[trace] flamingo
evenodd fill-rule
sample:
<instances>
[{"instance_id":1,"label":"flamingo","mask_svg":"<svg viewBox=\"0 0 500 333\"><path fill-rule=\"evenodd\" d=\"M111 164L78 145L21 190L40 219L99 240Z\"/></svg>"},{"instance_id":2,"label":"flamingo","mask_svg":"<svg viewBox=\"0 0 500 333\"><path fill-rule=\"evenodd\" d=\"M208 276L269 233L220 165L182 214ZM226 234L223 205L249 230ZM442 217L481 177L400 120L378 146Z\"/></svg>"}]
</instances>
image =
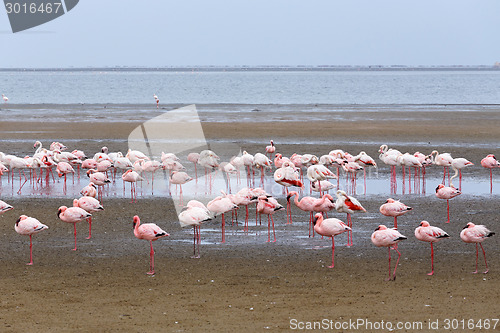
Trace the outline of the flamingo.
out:
<instances>
[{"instance_id":1,"label":"flamingo","mask_svg":"<svg viewBox=\"0 0 500 333\"><path fill-rule=\"evenodd\" d=\"M198 160L198 164L199 164L205 168L205 181L207 184L207 171L208 169L213 170L219 166L219 160L220 160L219 156L215 154L216 153L210 150L204 150L200 152L200 155ZM212 185L212 175L210 172L208 182L209 186L209 190L211 193Z\"/></svg>"},{"instance_id":2,"label":"flamingo","mask_svg":"<svg viewBox=\"0 0 500 333\"><path fill-rule=\"evenodd\" d=\"M74 199L73 203L73 207L79 207L83 209L87 212L93 214L91 213L97 212L104 209L100 202L94 198L89 196L84 196L78 199ZM90 239L91 237L91 233L92 217L89 217L87 220L89 224L89 236L85 239Z\"/></svg>"},{"instance_id":3,"label":"flamingo","mask_svg":"<svg viewBox=\"0 0 500 333\"><path fill-rule=\"evenodd\" d=\"M451 165L454 170L458 170L459 174L459 189L461 192L462 175L461 170L466 167L469 166L474 165L473 163L464 158L454 158L452 161Z\"/></svg>"},{"instance_id":4,"label":"flamingo","mask_svg":"<svg viewBox=\"0 0 500 333\"><path fill-rule=\"evenodd\" d=\"M87 175L90 179L90 183L91 181L93 184L98 186L98 193L99 201L102 201L102 187L106 184L111 182L104 173L100 172L96 172L98 171L94 169L90 169L87 171Z\"/></svg>"},{"instance_id":5,"label":"flamingo","mask_svg":"<svg viewBox=\"0 0 500 333\"><path fill-rule=\"evenodd\" d=\"M154 252L152 242L157 240L163 237L169 236L169 234L163 230L158 226L156 224L152 223L141 224L139 216L135 215L133 219L134 234L136 238L140 239L144 239L150 242L150 270L146 273L149 275L155 275L154 266Z\"/></svg>"},{"instance_id":6,"label":"flamingo","mask_svg":"<svg viewBox=\"0 0 500 333\"><path fill-rule=\"evenodd\" d=\"M483 225L476 225L470 221L463 229L460 234L462 240L467 243L476 243L476 270L472 273L476 274L478 271L478 243L481 247L486 267L486 271L482 272L485 274L489 271L487 263L484 249L481 243L486 239L494 235L495 233L490 231Z\"/></svg>"},{"instance_id":7,"label":"flamingo","mask_svg":"<svg viewBox=\"0 0 500 333\"><path fill-rule=\"evenodd\" d=\"M9 100L8 97L3 94L2 93L2 98L5 105L8 101Z\"/></svg>"},{"instance_id":8,"label":"flamingo","mask_svg":"<svg viewBox=\"0 0 500 333\"><path fill-rule=\"evenodd\" d=\"M125 157L126 157L133 163L140 159L145 160L150 160L150 158L148 157L143 153L137 150L133 150L129 149Z\"/></svg>"},{"instance_id":9,"label":"flamingo","mask_svg":"<svg viewBox=\"0 0 500 333\"><path fill-rule=\"evenodd\" d=\"M277 169L273 175L275 182L285 187L286 192L289 193L287 188L292 186L299 187L302 189L305 187L294 167L288 165L288 163L283 163L281 167ZM290 202L287 200L287 224L292 224L292 218Z\"/></svg>"},{"instance_id":10,"label":"flamingo","mask_svg":"<svg viewBox=\"0 0 500 333\"><path fill-rule=\"evenodd\" d=\"M32 235L41 232L49 227L41 223L36 219L25 215L21 215L15 224L15 230L18 234L23 235L29 235L30 239L30 262L26 265L33 265L32 248Z\"/></svg>"},{"instance_id":11,"label":"flamingo","mask_svg":"<svg viewBox=\"0 0 500 333\"><path fill-rule=\"evenodd\" d=\"M221 229L222 237L221 243L225 243L225 222L224 213L231 211L233 209L237 208L237 207L228 197L224 196L219 196L207 203L207 207L210 211L214 213L214 216L218 214L222 214L222 225Z\"/></svg>"},{"instance_id":12,"label":"flamingo","mask_svg":"<svg viewBox=\"0 0 500 333\"><path fill-rule=\"evenodd\" d=\"M289 207L290 203L290 198L294 196L294 202L296 206L300 209L304 211L309 212L310 216L309 223L309 236L310 238L312 233L313 237L314 237L313 221L313 217L314 207L317 199L309 196L307 197L302 197L302 198L299 202L298 198L299 194L295 191L291 191L287 196L287 204ZM290 215L291 213L291 208L290 210Z\"/></svg>"},{"instance_id":13,"label":"flamingo","mask_svg":"<svg viewBox=\"0 0 500 333\"><path fill-rule=\"evenodd\" d=\"M384 204L380 206L379 210L382 214L386 216L390 216L394 217L394 228L397 229L397 217L402 215L406 213L411 210L412 210L412 207L407 206L398 200L397 201L391 198L389 198Z\"/></svg>"},{"instance_id":14,"label":"flamingo","mask_svg":"<svg viewBox=\"0 0 500 333\"><path fill-rule=\"evenodd\" d=\"M265 148L267 155L268 153L270 158L275 152L276 148L274 145L274 144L273 140L270 140L270 145Z\"/></svg>"},{"instance_id":15,"label":"flamingo","mask_svg":"<svg viewBox=\"0 0 500 333\"><path fill-rule=\"evenodd\" d=\"M10 210L14 209L14 207L1 200L0 201L0 215L1 215L6 212Z\"/></svg>"},{"instance_id":16,"label":"flamingo","mask_svg":"<svg viewBox=\"0 0 500 333\"><path fill-rule=\"evenodd\" d=\"M159 99L157 95L155 93L153 96L155 100L157 108L158 110L159 108Z\"/></svg>"},{"instance_id":17,"label":"flamingo","mask_svg":"<svg viewBox=\"0 0 500 333\"><path fill-rule=\"evenodd\" d=\"M381 145L379 150L380 156L379 154L379 159L385 164L390 166L391 170L391 193L396 193L397 188L396 175L396 166L399 165L398 160L398 156L400 156L401 152L397 150L393 149L388 149L388 145Z\"/></svg>"},{"instance_id":18,"label":"flamingo","mask_svg":"<svg viewBox=\"0 0 500 333\"><path fill-rule=\"evenodd\" d=\"M193 180L186 172L173 171L170 176L170 183L172 184L179 185L180 187L180 205L182 205L182 185L188 182Z\"/></svg>"},{"instance_id":19,"label":"flamingo","mask_svg":"<svg viewBox=\"0 0 500 333\"><path fill-rule=\"evenodd\" d=\"M332 241L332 264L329 268L334 268L334 253L335 247L334 240L334 236L338 235L352 229L349 227L340 220L335 218L323 219L323 215L321 213L317 213L313 222L314 224L314 229L318 234L322 236L331 237Z\"/></svg>"},{"instance_id":20,"label":"flamingo","mask_svg":"<svg viewBox=\"0 0 500 333\"><path fill-rule=\"evenodd\" d=\"M193 226L193 237L194 241L193 246L193 250L194 252L192 258L200 258L200 251L199 249L201 237L201 224L210 220L211 218L209 211L201 202L195 200L191 200L187 205L187 210L181 212L178 217L181 227L186 227ZM198 251L195 250L197 249L196 245L198 245ZM198 206L198 204L202 206Z\"/></svg>"},{"instance_id":21,"label":"flamingo","mask_svg":"<svg viewBox=\"0 0 500 333\"><path fill-rule=\"evenodd\" d=\"M152 193L153 195L154 185L154 173L159 169L163 166L162 165L160 162L152 160L148 160L150 161L144 161L144 163L142 165L142 171L145 173L150 172L152 176L151 189L152 187Z\"/></svg>"},{"instance_id":22,"label":"flamingo","mask_svg":"<svg viewBox=\"0 0 500 333\"><path fill-rule=\"evenodd\" d=\"M431 245L431 272L426 275L434 275L434 256L433 243L437 242L444 238L448 238L450 236L446 232L439 228L438 227L430 226L429 222L425 221L420 222L420 226L415 229L415 236L418 240L429 242Z\"/></svg>"},{"instance_id":23,"label":"flamingo","mask_svg":"<svg viewBox=\"0 0 500 333\"><path fill-rule=\"evenodd\" d=\"M447 168L449 169L449 168L452 164L453 160L452 156L448 153L444 153L438 154L440 153L436 150L435 150L431 152L431 156L433 163L439 166L443 166L444 171L442 184L445 184L445 180Z\"/></svg>"},{"instance_id":24,"label":"flamingo","mask_svg":"<svg viewBox=\"0 0 500 333\"><path fill-rule=\"evenodd\" d=\"M268 215L268 238L267 242L271 242L270 238L270 232L271 220L272 224L273 234L274 239L272 242L276 242L276 237L275 232L274 221L272 216L275 211L285 208L278 203L275 199L271 197L269 198L264 195L258 197L257 212L260 214L264 214Z\"/></svg>"},{"instance_id":25,"label":"flamingo","mask_svg":"<svg viewBox=\"0 0 500 333\"><path fill-rule=\"evenodd\" d=\"M369 166L373 166L376 170L377 166L375 160L363 151L362 150L359 154L353 157L355 163L356 162L361 163L364 167L363 166L364 178L364 192L366 195L366 167Z\"/></svg>"},{"instance_id":26,"label":"flamingo","mask_svg":"<svg viewBox=\"0 0 500 333\"><path fill-rule=\"evenodd\" d=\"M360 203L357 199L351 196L348 196L346 192L342 190L337 190L336 194L337 198L335 203L335 207L338 212L347 214L347 225L352 229L352 225L351 214L357 211L366 212L366 210ZM353 246L352 235L352 230L348 231L348 237L347 246Z\"/></svg>"},{"instance_id":27,"label":"flamingo","mask_svg":"<svg viewBox=\"0 0 500 333\"><path fill-rule=\"evenodd\" d=\"M187 159L188 161L193 163L194 164L195 172L195 177L197 183L197 166L200 155L199 153L195 153L193 152L188 154Z\"/></svg>"},{"instance_id":28,"label":"flamingo","mask_svg":"<svg viewBox=\"0 0 500 333\"><path fill-rule=\"evenodd\" d=\"M76 223L88 218L92 216L91 214L87 212L83 209L79 207L69 207L63 206L59 207L57 215L63 222L72 223L74 224L74 238L75 246L73 251L77 251L77 245L76 234L77 236L76 227Z\"/></svg>"},{"instance_id":29,"label":"flamingo","mask_svg":"<svg viewBox=\"0 0 500 333\"><path fill-rule=\"evenodd\" d=\"M75 171L73 168L69 163L65 162L59 162L57 165L56 170L58 174L59 177L62 177L64 174L64 192L66 192L66 182L67 174L69 173L73 173L73 175Z\"/></svg>"},{"instance_id":30,"label":"flamingo","mask_svg":"<svg viewBox=\"0 0 500 333\"><path fill-rule=\"evenodd\" d=\"M97 189L95 184L91 182L81 190L80 194L83 196L88 196L94 198L97 196Z\"/></svg>"},{"instance_id":31,"label":"flamingo","mask_svg":"<svg viewBox=\"0 0 500 333\"><path fill-rule=\"evenodd\" d=\"M96 160L92 159L86 159L82 161L82 168L85 169L97 169L98 162Z\"/></svg>"},{"instance_id":32,"label":"flamingo","mask_svg":"<svg viewBox=\"0 0 500 333\"><path fill-rule=\"evenodd\" d=\"M325 166L320 164L313 164L307 168L307 176L311 183L318 181L321 181L333 178L336 178L336 175ZM320 195L322 195L322 191L320 186Z\"/></svg>"},{"instance_id":33,"label":"flamingo","mask_svg":"<svg viewBox=\"0 0 500 333\"><path fill-rule=\"evenodd\" d=\"M49 151L63 151L67 149L67 147L63 144L59 142L52 142L49 149L51 150Z\"/></svg>"},{"instance_id":34,"label":"flamingo","mask_svg":"<svg viewBox=\"0 0 500 333\"><path fill-rule=\"evenodd\" d=\"M441 199L446 199L447 201L447 215L448 219L446 223L450 223L449 210L449 199L451 199L461 194L463 194L451 184L450 188L445 186L446 185L441 184L440 183L436 189L436 196Z\"/></svg>"},{"instance_id":35,"label":"flamingo","mask_svg":"<svg viewBox=\"0 0 500 333\"><path fill-rule=\"evenodd\" d=\"M409 193L411 193L411 167L415 168L415 170L418 168L422 167L422 165L417 157L408 153L404 153L406 154L399 155L397 159L400 165L402 166L403 170L403 192L404 194L405 182L405 170L407 166L408 168L408 173ZM415 176L414 174L414 178L415 180Z\"/></svg>"},{"instance_id":36,"label":"flamingo","mask_svg":"<svg viewBox=\"0 0 500 333\"><path fill-rule=\"evenodd\" d=\"M14 178L14 169L18 169L19 171L20 187L18 191L17 190L17 194L21 194L21 190L28 180L24 172L24 169L30 168L30 166L29 161L18 157L13 156L10 160L10 165L12 176L12 182ZM25 179L25 180L21 185L21 173L22 173Z\"/></svg>"},{"instance_id":37,"label":"flamingo","mask_svg":"<svg viewBox=\"0 0 500 333\"><path fill-rule=\"evenodd\" d=\"M389 254L389 276L388 281L396 279L396 271L400 260L401 254L395 245L402 240L408 239L400 233L394 228L388 228L384 225L379 225L375 232L371 235L371 239L373 244L378 247L387 247ZM395 266L394 271L391 275L391 249L395 250L398 254L398 258Z\"/></svg>"},{"instance_id":38,"label":"flamingo","mask_svg":"<svg viewBox=\"0 0 500 333\"><path fill-rule=\"evenodd\" d=\"M138 173L132 170L127 170L122 176L122 181L131 183L131 202L129 203L134 203L134 198L136 203L137 201L136 181L144 180Z\"/></svg>"},{"instance_id":39,"label":"flamingo","mask_svg":"<svg viewBox=\"0 0 500 333\"><path fill-rule=\"evenodd\" d=\"M332 189L336 188L337 186L326 180L321 180L323 181L316 181L311 183L311 187L312 191L316 192L320 192L320 190L323 192L327 192Z\"/></svg>"},{"instance_id":40,"label":"flamingo","mask_svg":"<svg viewBox=\"0 0 500 333\"><path fill-rule=\"evenodd\" d=\"M500 167L500 163L493 154L490 154L481 160L481 166L490 170L490 193L492 193L492 169L496 167Z\"/></svg>"}]
</instances>

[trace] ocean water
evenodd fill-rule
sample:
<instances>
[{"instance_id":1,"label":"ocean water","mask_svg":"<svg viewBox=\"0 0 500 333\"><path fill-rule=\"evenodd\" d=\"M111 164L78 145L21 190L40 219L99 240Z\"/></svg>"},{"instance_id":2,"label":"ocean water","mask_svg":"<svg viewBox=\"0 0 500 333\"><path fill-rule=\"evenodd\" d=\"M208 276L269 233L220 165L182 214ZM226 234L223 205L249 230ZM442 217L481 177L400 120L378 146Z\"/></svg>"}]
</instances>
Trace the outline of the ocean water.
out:
<instances>
[{"instance_id":1,"label":"ocean water","mask_svg":"<svg viewBox=\"0 0 500 333\"><path fill-rule=\"evenodd\" d=\"M57 71L39 72L5 71L0 72L0 92L9 97L9 103L18 104L34 104L43 103L66 104L82 103L86 104L101 103L145 104L154 103L153 94L156 93L164 104L179 103L183 104L202 103L271 104L500 104L500 71L453 71L447 70L415 71L247 71L217 71L213 72L201 71L166 72L142 71L133 72L125 71Z\"/></svg>"}]
</instances>

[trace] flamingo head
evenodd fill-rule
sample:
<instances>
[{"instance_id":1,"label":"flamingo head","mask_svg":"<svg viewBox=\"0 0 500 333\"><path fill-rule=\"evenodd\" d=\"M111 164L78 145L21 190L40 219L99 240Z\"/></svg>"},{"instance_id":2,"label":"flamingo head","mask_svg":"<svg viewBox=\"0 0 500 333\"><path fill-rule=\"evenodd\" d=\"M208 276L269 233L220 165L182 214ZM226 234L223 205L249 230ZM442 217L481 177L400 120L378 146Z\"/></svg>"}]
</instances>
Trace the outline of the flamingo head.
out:
<instances>
[{"instance_id":1,"label":"flamingo head","mask_svg":"<svg viewBox=\"0 0 500 333\"><path fill-rule=\"evenodd\" d=\"M475 227L475 224L471 222L467 223L467 225L462 229L466 229Z\"/></svg>"},{"instance_id":2,"label":"flamingo head","mask_svg":"<svg viewBox=\"0 0 500 333\"><path fill-rule=\"evenodd\" d=\"M445 187L445 185L443 184L439 184L436 188L436 193L441 189Z\"/></svg>"},{"instance_id":3,"label":"flamingo head","mask_svg":"<svg viewBox=\"0 0 500 333\"><path fill-rule=\"evenodd\" d=\"M322 219L323 217L324 216L320 213L318 213L314 216L313 223L315 226L316 224L318 220L318 219Z\"/></svg>"},{"instance_id":4,"label":"flamingo head","mask_svg":"<svg viewBox=\"0 0 500 333\"><path fill-rule=\"evenodd\" d=\"M135 215L133 219L133 227L135 230L136 226L136 225L140 224L140 220L139 216Z\"/></svg>"},{"instance_id":5,"label":"flamingo head","mask_svg":"<svg viewBox=\"0 0 500 333\"><path fill-rule=\"evenodd\" d=\"M430 226L429 222L424 220L423 222L422 220L419 226L424 227L428 227Z\"/></svg>"},{"instance_id":6,"label":"flamingo head","mask_svg":"<svg viewBox=\"0 0 500 333\"><path fill-rule=\"evenodd\" d=\"M380 225L374 230L376 231L383 230L387 230L388 228L384 225Z\"/></svg>"},{"instance_id":7,"label":"flamingo head","mask_svg":"<svg viewBox=\"0 0 500 333\"><path fill-rule=\"evenodd\" d=\"M63 206L59 207L57 214L58 217L60 217L60 214L66 212L64 211L68 208L66 206Z\"/></svg>"}]
</instances>

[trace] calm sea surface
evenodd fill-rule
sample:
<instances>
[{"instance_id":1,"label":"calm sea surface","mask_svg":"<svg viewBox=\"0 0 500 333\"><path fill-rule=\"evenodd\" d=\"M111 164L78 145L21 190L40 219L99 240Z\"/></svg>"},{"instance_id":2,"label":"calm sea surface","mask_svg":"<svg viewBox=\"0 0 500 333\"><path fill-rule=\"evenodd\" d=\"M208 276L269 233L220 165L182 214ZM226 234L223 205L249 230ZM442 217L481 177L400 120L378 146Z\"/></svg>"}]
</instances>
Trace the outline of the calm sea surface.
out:
<instances>
[{"instance_id":1,"label":"calm sea surface","mask_svg":"<svg viewBox=\"0 0 500 333\"><path fill-rule=\"evenodd\" d=\"M189 72L146 72L84 71L24 72L14 71L0 72L0 91L10 98L9 103L49 103L62 104L85 103L154 103L153 94L157 93L162 103L207 103L276 104L473 104L500 104L500 71L385 71L381 72L367 71L309 71L264 71L250 72L246 71L210 72L199 71Z\"/></svg>"}]
</instances>

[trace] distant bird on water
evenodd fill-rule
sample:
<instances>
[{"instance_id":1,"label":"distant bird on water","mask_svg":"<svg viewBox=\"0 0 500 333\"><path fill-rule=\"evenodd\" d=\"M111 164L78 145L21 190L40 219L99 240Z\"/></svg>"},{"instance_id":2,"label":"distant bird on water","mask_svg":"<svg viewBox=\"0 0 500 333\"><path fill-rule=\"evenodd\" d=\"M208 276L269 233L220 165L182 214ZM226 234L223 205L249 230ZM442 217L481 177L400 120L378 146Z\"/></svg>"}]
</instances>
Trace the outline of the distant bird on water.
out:
<instances>
[{"instance_id":1,"label":"distant bird on water","mask_svg":"<svg viewBox=\"0 0 500 333\"><path fill-rule=\"evenodd\" d=\"M7 103L9 99L8 100L8 96L7 98L4 94L2 94L2 98L5 104L6 103Z\"/></svg>"},{"instance_id":2,"label":"distant bird on water","mask_svg":"<svg viewBox=\"0 0 500 333\"><path fill-rule=\"evenodd\" d=\"M157 110L159 107L159 99L157 95L155 93L154 96L153 96L155 100L157 105Z\"/></svg>"}]
</instances>

